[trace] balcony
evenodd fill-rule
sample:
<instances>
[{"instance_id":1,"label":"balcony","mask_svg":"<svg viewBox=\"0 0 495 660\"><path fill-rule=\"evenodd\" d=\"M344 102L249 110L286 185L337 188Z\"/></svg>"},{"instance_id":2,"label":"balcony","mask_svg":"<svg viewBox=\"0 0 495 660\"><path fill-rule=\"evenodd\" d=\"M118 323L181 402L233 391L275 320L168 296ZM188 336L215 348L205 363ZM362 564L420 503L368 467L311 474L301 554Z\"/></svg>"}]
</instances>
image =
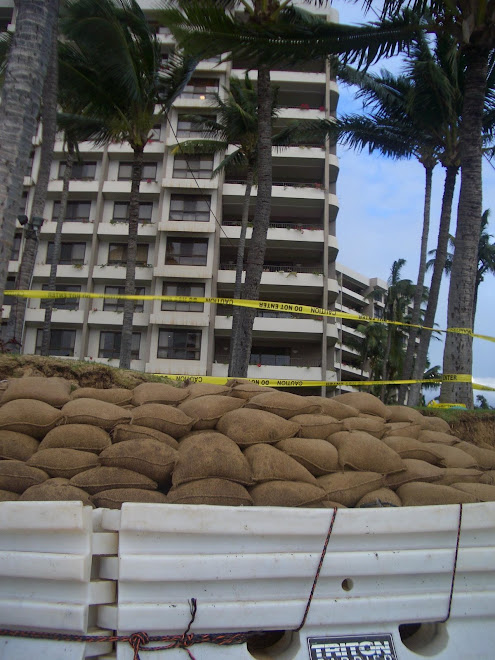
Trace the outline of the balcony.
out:
<instances>
[{"instance_id":1,"label":"balcony","mask_svg":"<svg viewBox=\"0 0 495 660\"><path fill-rule=\"evenodd\" d=\"M126 266L118 264L96 264L93 270L92 280L117 281L125 280L126 274ZM151 264L148 266L137 266L135 277L136 281L151 281L153 274L153 269Z\"/></svg>"},{"instance_id":2,"label":"balcony","mask_svg":"<svg viewBox=\"0 0 495 660\"><path fill-rule=\"evenodd\" d=\"M158 230L162 231L180 233L215 233L216 222L212 215L209 222L179 221L164 220L158 224Z\"/></svg>"},{"instance_id":3,"label":"balcony","mask_svg":"<svg viewBox=\"0 0 495 660\"><path fill-rule=\"evenodd\" d=\"M284 335L291 339L299 339L306 340L310 337L320 338L323 330L322 317L315 317L282 312L266 312L259 309L254 322L253 331L256 337L271 338ZM232 324L232 308L222 308L218 306L215 321L215 332L219 335L230 335ZM331 346L338 340L338 333L335 324L327 323L327 341Z\"/></svg>"},{"instance_id":4,"label":"balcony","mask_svg":"<svg viewBox=\"0 0 495 660\"><path fill-rule=\"evenodd\" d=\"M86 238L93 235L94 227L93 221L88 219L83 219L76 221L64 221L62 228L62 236L73 238L82 237ZM55 236L56 230L57 222L52 220L44 222L44 223L41 229L41 237L44 238L49 239Z\"/></svg>"},{"instance_id":5,"label":"balcony","mask_svg":"<svg viewBox=\"0 0 495 660\"><path fill-rule=\"evenodd\" d=\"M179 265L162 265L164 264L154 267L153 272L154 276L170 279L178 279L187 280L191 278L208 279L212 277L212 266L205 266Z\"/></svg>"},{"instance_id":6,"label":"balcony","mask_svg":"<svg viewBox=\"0 0 495 660\"><path fill-rule=\"evenodd\" d=\"M57 276L60 281L78 279L76 280L87 279L89 274L88 265L86 264L76 264L60 264L57 268ZM38 263L35 265L33 277L37 279L48 280L50 273L51 264L42 263Z\"/></svg>"},{"instance_id":7,"label":"balcony","mask_svg":"<svg viewBox=\"0 0 495 660\"><path fill-rule=\"evenodd\" d=\"M85 180L79 179L77 180L71 180L69 183L69 193L75 193L79 195L84 195L85 198L97 197L99 182L94 179L89 179ZM48 193L56 193L61 196L63 187L63 179L53 179L49 181L48 189Z\"/></svg>"},{"instance_id":8,"label":"balcony","mask_svg":"<svg viewBox=\"0 0 495 660\"><path fill-rule=\"evenodd\" d=\"M111 327L109 326L121 328L123 320L123 312L115 311L102 311L95 306L89 311L88 323L94 326ZM146 328L149 323L149 314L145 313L134 313L133 318L133 326L142 328ZM97 301L92 301L94 306Z\"/></svg>"},{"instance_id":9,"label":"balcony","mask_svg":"<svg viewBox=\"0 0 495 660\"><path fill-rule=\"evenodd\" d=\"M128 223L119 221L114 221L110 220L108 221L101 221L98 225L97 233L99 237L105 236L112 237L117 237L128 236L129 232ZM157 233L157 224L150 222L140 222L138 226L138 237L155 237Z\"/></svg>"},{"instance_id":10,"label":"balcony","mask_svg":"<svg viewBox=\"0 0 495 660\"><path fill-rule=\"evenodd\" d=\"M292 385L296 388L300 382L304 380L322 380L322 373L321 366L313 365L294 365L289 366L253 365L248 367L247 377L255 379L271 379L275 378L283 381L284 385ZM228 372L228 366L227 362L223 363L217 360L226 360L227 358L217 358L212 367L212 375L218 377L226 377ZM334 371L326 371L325 380L336 380L336 376Z\"/></svg>"},{"instance_id":11,"label":"balcony","mask_svg":"<svg viewBox=\"0 0 495 660\"><path fill-rule=\"evenodd\" d=\"M107 197L122 199L128 201L131 190L131 181L127 180L106 180L103 184L103 194ZM141 180L139 193L143 198L141 201L149 197L153 198L159 195L161 190L161 182L156 180Z\"/></svg>"},{"instance_id":12,"label":"balcony","mask_svg":"<svg viewBox=\"0 0 495 660\"><path fill-rule=\"evenodd\" d=\"M84 317L84 311L81 309L53 309L52 314L52 323L58 323L69 326L72 325L82 325ZM26 314L25 319L27 323L43 324L45 315L45 309L39 308L28 308L26 310Z\"/></svg>"},{"instance_id":13,"label":"balcony","mask_svg":"<svg viewBox=\"0 0 495 660\"><path fill-rule=\"evenodd\" d=\"M196 327L208 327L209 323L209 304L205 304L205 312L163 311L160 308L160 301L155 306L155 312L150 315L149 322L151 324L163 326Z\"/></svg>"}]
</instances>

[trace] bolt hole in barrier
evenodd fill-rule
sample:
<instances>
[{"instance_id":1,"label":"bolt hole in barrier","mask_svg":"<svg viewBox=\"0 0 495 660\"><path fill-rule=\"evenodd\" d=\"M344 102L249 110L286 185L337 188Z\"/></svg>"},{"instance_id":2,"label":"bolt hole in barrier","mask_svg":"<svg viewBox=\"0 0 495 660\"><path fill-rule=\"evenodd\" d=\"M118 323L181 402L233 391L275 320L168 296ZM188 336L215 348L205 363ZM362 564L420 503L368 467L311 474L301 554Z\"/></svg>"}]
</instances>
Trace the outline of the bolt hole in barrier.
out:
<instances>
[{"instance_id":1,"label":"bolt hole in barrier","mask_svg":"<svg viewBox=\"0 0 495 660\"><path fill-rule=\"evenodd\" d=\"M346 578L342 581L341 586L344 591L348 592L352 590L354 586L354 584L353 580L349 578Z\"/></svg>"},{"instance_id":2,"label":"bolt hole in barrier","mask_svg":"<svg viewBox=\"0 0 495 660\"><path fill-rule=\"evenodd\" d=\"M300 641L298 632L290 631L267 631L251 637L247 643L247 649L250 655L257 660L270 660L278 657L283 654L284 658L291 658L295 656L300 649Z\"/></svg>"},{"instance_id":3,"label":"bolt hole in barrier","mask_svg":"<svg viewBox=\"0 0 495 660\"><path fill-rule=\"evenodd\" d=\"M401 640L404 646L415 654L426 657L432 657L436 655L447 647L449 637L446 623L440 622L428 622L422 623L401 624L398 628Z\"/></svg>"}]
</instances>

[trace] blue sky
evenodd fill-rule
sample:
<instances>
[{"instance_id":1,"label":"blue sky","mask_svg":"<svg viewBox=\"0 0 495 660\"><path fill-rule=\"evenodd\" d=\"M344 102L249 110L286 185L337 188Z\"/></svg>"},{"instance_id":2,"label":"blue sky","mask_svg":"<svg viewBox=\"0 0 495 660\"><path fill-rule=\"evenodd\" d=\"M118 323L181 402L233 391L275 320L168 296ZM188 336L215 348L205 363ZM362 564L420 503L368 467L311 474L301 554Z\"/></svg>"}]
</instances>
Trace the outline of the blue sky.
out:
<instances>
[{"instance_id":1,"label":"blue sky","mask_svg":"<svg viewBox=\"0 0 495 660\"><path fill-rule=\"evenodd\" d=\"M402 271L404 277L416 281L417 276L424 196L424 168L415 161L393 161L377 155L370 155L365 151L359 153L339 147L340 171L337 186L340 208L337 220L337 236L339 244L338 261L370 277L376 276L387 280L393 260L404 258L407 262ZM487 275L480 287L475 332L495 336L495 276ZM475 339L473 347L473 375L475 382L495 387L495 343ZM436 247L444 173L438 165L434 171L431 222L429 250ZM492 209L490 233L495 234L495 172L485 160L483 166L483 209ZM363 16L362 3L353 4L337 0L332 3L339 12L341 23L361 23L375 19L374 15ZM353 100L353 93L342 85L338 112L361 111L361 103ZM440 328L445 328L449 279L444 279L436 322ZM432 365L443 364L443 340L431 342L430 359ZM399 64L395 58L390 64L384 59L379 67L398 71ZM450 233L455 234L457 189ZM490 404L495 406L495 393L474 391L485 395ZM427 400L433 397L428 391Z\"/></svg>"}]
</instances>

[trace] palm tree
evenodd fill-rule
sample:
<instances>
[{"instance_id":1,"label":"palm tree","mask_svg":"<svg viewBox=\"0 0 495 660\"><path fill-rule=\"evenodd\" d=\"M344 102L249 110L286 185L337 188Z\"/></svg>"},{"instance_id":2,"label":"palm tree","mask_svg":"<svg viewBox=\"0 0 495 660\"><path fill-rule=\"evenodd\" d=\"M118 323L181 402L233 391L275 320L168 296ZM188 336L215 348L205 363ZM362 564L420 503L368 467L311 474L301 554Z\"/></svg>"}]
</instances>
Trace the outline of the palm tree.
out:
<instances>
[{"instance_id":1,"label":"palm tree","mask_svg":"<svg viewBox=\"0 0 495 660\"><path fill-rule=\"evenodd\" d=\"M17 0L16 5L17 12L16 29L5 70L0 109L0 143L2 147L0 154L0 309L2 305L8 266L14 236L15 224L22 193L23 178L28 162L32 139L36 131L42 91L50 57L52 40L54 34L53 27L57 19L59 0Z\"/></svg>"},{"instance_id":2,"label":"palm tree","mask_svg":"<svg viewBox=\"0 0 495 660\"><path fill-rule=\"evenodd\" d=\"M254 218L249 260L247 264L243 296L248 299L258 299L266 248L266 240L269 224L272 181L272 138L271 123L272 91L270 81L270 66L277 62L296 62L312 58L320 30L332 33L330 50L318 56L325 58L331 53L341 53L370 62L382 55L396 52L409 38L416 25L405 15L384 23L380 26L355 27L329 24L301 9L295 8L289 0L253 0L252 4L242 0L165 0L166 9L162 14L162 19L171 29L180 47L203 58L229 51L236 56L250 59L253 68L257 69L258 121L257 163L258 189ZM242 307L235 333L231 340L235 348L230 370L238 377L246 377L252 342L252 331L256 310ZM240 16L225 10L239 6L245 11ZM317 4L325 4L325 0L313 0Z\"/></svg>"},{"instance_id":3,"label":"palm tree","mask_svg":"<svg viewBox=\"0 0 495 660\"><path fill-rule=\"evenodd\" d=\"M152 129L160 118L155 113L155 107L160 105L162 117L168 113L174 100L181 94L194 69L197 60L176 55L168 59L166 66L161 66L160 46L136 0L71 0L63 22L64 33L69 40L66 50L63 75L72 77L81 97L86 99L84 117L101 120L101 128L94 137L99 145L113 141L128 142L133 151L133 159L129 208L125 295L134 295L139 212L139 191L143 166L143 154ZM124 307L120 356L120 368L130 368L134 300L125 300Z\"/></svg>"}]
</instances>

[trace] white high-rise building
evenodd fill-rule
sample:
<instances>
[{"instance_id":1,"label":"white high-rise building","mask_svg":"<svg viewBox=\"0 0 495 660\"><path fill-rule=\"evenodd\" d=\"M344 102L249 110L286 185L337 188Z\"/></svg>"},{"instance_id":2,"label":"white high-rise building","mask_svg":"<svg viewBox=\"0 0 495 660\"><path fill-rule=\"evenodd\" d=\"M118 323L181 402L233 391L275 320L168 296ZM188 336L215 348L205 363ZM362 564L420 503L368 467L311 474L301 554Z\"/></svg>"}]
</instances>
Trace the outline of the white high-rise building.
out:
<instances>
[{"instance_id":1,"label":"white high-rise building","mask_svg":"<svg viewBox=\"0 0 495 660\"><path fill-rule=\"evenodd\" d=\"M201 61L166 122L156 124L145 151L145 163L141 188L141 217L136 278L137 294L232 297L244 186L233 174L210 178L221 157L170 155L177 142L201 135L195 134L186 114L211 112L212 92L222 93L231 76L244 76L242 62ZM339 167L335 146L311 144L273 151L273 181L271 218L260 299L369 313L381 303L369 301L374 288L384 291L387 283L366 278L344 267L337 267L336 221L338 210L336 184ZM127 230L126 221L130 187L132 149L126 144L111 144L102 149L88 142L80 145L82 162L74 167L63 233L62 253L57 278L57 290L103 293L124 293ZM145 372L226 376L232 308L211 304L146 301L135 306L132 368ZM316 380L358 380L367 375L357 362L357 351L347 343L349 336L360 337L352 322L260 310L254 324L250 377ZM123 304L119 300L57 299L53 313L50 354L118 364ZM335 116L339 92L328 65L316 61L297 68L272 70L272 84L278 87L279 116L278 127L291 121ZM61 139L56 142L32 289L47 287L64 167L64 145ZM42 300L28 300L22 350L28 354L39 353L44 312ZM25 212L29 216L39 164L40 135L34 139L31 162L24 181ZM9 270L9 286L13 286L22 254L22 230L19 224ZM156 26L164 57L174 46L167 29ZM329 7L316 11L338 21L337 12ZM9 21L8 0L3 0L0 18ZM141 6L148 11L153 3L141 0ZM253 211L257 188L252 189Z\"/></svg>"}]
</instances>

